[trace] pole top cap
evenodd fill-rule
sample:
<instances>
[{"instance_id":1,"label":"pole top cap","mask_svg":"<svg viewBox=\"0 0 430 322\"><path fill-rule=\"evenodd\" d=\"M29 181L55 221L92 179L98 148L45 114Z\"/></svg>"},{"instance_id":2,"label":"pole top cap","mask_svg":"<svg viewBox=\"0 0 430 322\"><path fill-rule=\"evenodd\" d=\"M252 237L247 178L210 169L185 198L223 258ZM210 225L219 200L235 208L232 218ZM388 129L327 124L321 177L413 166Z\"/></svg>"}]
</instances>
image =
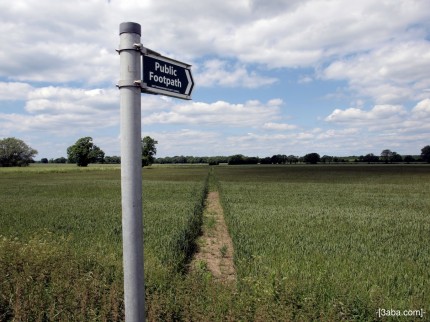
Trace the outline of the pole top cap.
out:
<instances>
[{"instance_id":1,"label":"pole top cap","mask_svg":"<svg viewBox=\"0 0 430 322\"><path fill-rule=\"evenodd\" d=\"M121 22L119 29L119 33L120 35L123 33L137 33L135 34L141 35L141 25L137 23L133 22L123 22L122 24Z\"/></svg>"}]
</instances>

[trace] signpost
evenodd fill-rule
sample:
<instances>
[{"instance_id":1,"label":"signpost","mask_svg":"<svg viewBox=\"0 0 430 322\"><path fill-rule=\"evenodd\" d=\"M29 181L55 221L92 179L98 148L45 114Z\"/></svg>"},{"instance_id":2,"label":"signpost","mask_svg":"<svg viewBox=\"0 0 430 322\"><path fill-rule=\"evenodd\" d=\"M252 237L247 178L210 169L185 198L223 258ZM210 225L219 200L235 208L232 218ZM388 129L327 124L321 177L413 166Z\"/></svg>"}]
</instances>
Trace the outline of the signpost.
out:
<instances>
[{"instance_id":1,"label":"signpost","mask_svg":"<svg viewBox=\"0 0 430 322\"><path fill-rule=\"evenodd\" d=\"M120 55L120 78L118 85L120 92L121 144L121 186L122 222L125 318L126 322L140 322L145 321L145 299L144 276L143 241L142 188L141 106L141 93L160 94L189 100L194 86L190 65L163 56L146 48L140 43L141 35L141 25L133 22L123 22L119 26L120 44L118 51ZM141 74L143 65L143 75ZM143 63L141 58L143 54Z\"/></svg>"},{"instance_id":2,"label":"signpost","mask_svg":"<svg viewBox=\"0 0 430 322\"><path fill-rule=\"evenodd\" d=\"M121 156L121 184L122 218L123 263L124 271L124 289L125 317L127 322L145 321L145 298L143 263L142 183L141 138L141 91L136 81L140 79L141 65L140 53L133 44L140 43L141 25L134 23L121 23L120 28L120 47L118 51L120 55L120 79L118 85L120 92Z\"/></svg>"}]
</instances>

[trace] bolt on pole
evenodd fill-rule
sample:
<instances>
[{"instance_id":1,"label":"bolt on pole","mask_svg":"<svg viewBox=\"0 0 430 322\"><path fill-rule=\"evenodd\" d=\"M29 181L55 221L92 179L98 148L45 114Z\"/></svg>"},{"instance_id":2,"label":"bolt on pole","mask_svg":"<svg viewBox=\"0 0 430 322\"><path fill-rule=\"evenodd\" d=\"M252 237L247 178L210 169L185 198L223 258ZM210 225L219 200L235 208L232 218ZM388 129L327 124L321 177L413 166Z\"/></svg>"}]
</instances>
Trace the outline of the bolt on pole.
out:
<instances>
[{"instance_id":1,"label":"bolt on pole","mask_svg":"<svg viewBox=\"0 0 430 322\"><path fill-rule=\"evenodd\" d=\"M140 322L145 320L145 300L143 254L142 181L141 138L141 89L139 83L141 79L141 52L135 45L141 43L141 25L133 22L124 22L119 25L120 47L118 51L120 55L120 78L118 86L120 90L121 156L121 180L122 214L123 261L124 275L124 288L125 318L126 322Z\"/></svg>"}]
</instances>

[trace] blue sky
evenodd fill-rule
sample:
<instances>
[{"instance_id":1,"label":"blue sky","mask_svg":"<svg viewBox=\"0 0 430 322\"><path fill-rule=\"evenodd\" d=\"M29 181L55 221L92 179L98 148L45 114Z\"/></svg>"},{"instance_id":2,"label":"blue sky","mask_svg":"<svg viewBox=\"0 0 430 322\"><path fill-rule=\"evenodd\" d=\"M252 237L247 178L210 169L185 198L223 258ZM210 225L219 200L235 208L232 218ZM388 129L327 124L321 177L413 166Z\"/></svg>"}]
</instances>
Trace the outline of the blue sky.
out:
<instances>
[{"instance_id":1,"label":"blue sky","mask_svg":"<svg viewBox=\"0 0 430 322\"><path fill-rule=\"evenodd\" d=\"M119 79L118 32L120 22L131 21L141 24L143 45L175 59L191 64L195 83L192 101L142 94L142 136L150 135L159 142L157 156L192 155L200 156L241 154L264 157L275 154L302 155L312 152L341 156L373 153L379 155L384 148L403 154L419 154L422 147L430 144L430 2L426 0L359 1L351 2L336 0L236 0L123 1L83 0L71 1L39 0L17 0L0 3L0 138L15 137L22 139L39 152L35 159L66 156L66 149L81 137L88 136L109 155L120 155L119 92L115 85Z\"/></svg>"}]
</instances>

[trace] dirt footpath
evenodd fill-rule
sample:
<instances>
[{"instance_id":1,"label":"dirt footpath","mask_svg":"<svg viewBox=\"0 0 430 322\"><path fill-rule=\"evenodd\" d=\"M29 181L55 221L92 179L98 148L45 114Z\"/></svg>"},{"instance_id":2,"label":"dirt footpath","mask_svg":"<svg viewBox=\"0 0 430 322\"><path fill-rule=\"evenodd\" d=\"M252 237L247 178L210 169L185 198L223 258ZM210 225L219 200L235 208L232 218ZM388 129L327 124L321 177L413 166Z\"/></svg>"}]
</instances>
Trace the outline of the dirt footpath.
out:
<instances>
[{"instance_id":1,"label":"dirt footpath","mask_svg":"<svg viewBox=\"0 0 430 322\"><path fill-rule=\"evenodd\" d=\"M205 209L203 215L203 220L202 235L197 240L198 249L190 265L190 271L202 269L206 269L212 274L215 279L222 281L234 281L236 278L236 273L233 261L233 245L225 223L223 210L220 201L218 191L211 191L207 196Z\"/></svg>"}]
</instances>

